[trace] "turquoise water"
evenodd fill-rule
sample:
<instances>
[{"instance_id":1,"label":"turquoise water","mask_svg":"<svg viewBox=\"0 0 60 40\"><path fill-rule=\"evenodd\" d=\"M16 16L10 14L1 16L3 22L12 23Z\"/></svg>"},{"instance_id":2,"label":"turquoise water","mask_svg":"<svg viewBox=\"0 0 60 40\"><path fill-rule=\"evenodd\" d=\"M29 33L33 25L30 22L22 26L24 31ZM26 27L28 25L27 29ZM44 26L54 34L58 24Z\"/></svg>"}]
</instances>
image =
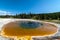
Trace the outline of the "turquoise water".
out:
<instances>
[{"instance_id":1,"label":"turquoise water","mask_svg":"<svg viewBox=\"0 0 60 40\"><path fill-rule=\"evenodd\" d=\"M22 28L28 29L32 29L37 28L42 26L43 24L39 22L27 21L23 21L19 23L19 26Z\"/></svg>"}]
</instances>

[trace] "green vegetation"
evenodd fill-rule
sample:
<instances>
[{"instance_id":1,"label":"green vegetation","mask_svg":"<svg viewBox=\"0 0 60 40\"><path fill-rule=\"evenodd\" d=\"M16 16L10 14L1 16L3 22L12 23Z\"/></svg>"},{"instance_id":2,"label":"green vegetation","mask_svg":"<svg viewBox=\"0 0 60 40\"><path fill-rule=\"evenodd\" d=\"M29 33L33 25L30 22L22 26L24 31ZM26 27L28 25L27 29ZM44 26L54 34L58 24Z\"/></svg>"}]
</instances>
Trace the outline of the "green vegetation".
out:
<instances>
[{"instance_id":1,"label":"green vegetation","mask_svg":"<svg viewBox=\"0 0 60 40\"><path fill-rule=\"evenodd\" d=\"M29 13L27 14L25 13L13 15L0 15L0 18L16 18L27 19L31 19L44 20L60 20L60 12L56 12L54 13L47 13L37 14Z\"/></svg>"}]
</instances>

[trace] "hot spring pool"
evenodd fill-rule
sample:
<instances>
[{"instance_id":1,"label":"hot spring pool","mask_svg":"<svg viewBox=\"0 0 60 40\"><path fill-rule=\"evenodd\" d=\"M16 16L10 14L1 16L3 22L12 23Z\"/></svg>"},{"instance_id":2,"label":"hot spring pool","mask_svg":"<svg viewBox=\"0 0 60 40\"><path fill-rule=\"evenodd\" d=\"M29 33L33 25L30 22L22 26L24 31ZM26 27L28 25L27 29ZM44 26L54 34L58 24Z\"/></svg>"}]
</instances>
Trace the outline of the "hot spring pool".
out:
<instances>
[{"instance_id":1,"label":"hot spring pool","mask_svg":"<svg viewBox=\"0 0 60 40\"><path fill-rule=\"evenodd\" d=\"M28 29L32 29L37 28L43 26L43 23L31 21L22 21L18 22L18 23L21 28Z\"/></svg>"},{"instance_id":2,"label":"hot spring pool","mask_svg":"<svg viewBox=\"0 0 60 40\"><path fill-rule=\"evenodd\" d=\"M21 20L23 19L19 20L15 20L6 24L2 27L2 32L1 32L3 36L7 36L5 37L9 36L8 37L14 36L18 37L25 36L44 36L54 34L57 32L57 27L55 25L47 23L42 22L35 20L37 21L33 20L26 20L28 19L24 20L25 19Z\"/></svg>"}]
</instances>

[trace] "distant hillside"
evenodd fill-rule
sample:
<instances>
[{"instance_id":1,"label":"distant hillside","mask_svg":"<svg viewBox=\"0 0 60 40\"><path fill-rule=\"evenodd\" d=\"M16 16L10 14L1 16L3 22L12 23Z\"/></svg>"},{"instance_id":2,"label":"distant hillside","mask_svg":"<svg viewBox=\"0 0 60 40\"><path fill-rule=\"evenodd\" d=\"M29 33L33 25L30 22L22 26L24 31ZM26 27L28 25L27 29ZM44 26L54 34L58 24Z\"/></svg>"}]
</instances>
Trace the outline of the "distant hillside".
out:
<instances>
[{"instance_id":1,"label":"distant hillside","mask_svg":"<svg viewBox=\"0 0 60 40\"><path fill-rule=\"evenodd\" d=\"M60 19L60 12L56 12L54 13L50 13L38 14L29 13L29 14L24 13L20 14L12 15L0 15L0 18L19 18L26 19L24 18L29 19L34 19L45 20L49 20L56 19Z\"/></svg>"}]
</instances>

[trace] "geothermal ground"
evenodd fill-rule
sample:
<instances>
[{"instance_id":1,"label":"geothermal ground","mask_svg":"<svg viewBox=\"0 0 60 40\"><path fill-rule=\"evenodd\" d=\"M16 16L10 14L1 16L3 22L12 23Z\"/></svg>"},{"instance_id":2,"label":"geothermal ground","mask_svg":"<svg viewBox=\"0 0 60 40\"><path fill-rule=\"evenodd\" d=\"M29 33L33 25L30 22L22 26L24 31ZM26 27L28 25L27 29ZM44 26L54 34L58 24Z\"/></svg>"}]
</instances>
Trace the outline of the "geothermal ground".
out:
<instances>
[{"instance_id":1,"label":"geothermal ground","mask_svg":"<svg viewBox=\"0 0 60 40\"><path fill-rule=\"evenodd\" d=\"M0 19L0 30L2 30L3 25L7 24L7 23L15 20L19 20L18 19L6 18L2 19L1 17ZM60 36L60 24L49 22L48 23L56 25L58 28L58 32L53 36ZM10 40L10 38L7 38L0 36L0 40ZM28 20L30 20L29 18Z\"/></svg>"}]
</instances>

